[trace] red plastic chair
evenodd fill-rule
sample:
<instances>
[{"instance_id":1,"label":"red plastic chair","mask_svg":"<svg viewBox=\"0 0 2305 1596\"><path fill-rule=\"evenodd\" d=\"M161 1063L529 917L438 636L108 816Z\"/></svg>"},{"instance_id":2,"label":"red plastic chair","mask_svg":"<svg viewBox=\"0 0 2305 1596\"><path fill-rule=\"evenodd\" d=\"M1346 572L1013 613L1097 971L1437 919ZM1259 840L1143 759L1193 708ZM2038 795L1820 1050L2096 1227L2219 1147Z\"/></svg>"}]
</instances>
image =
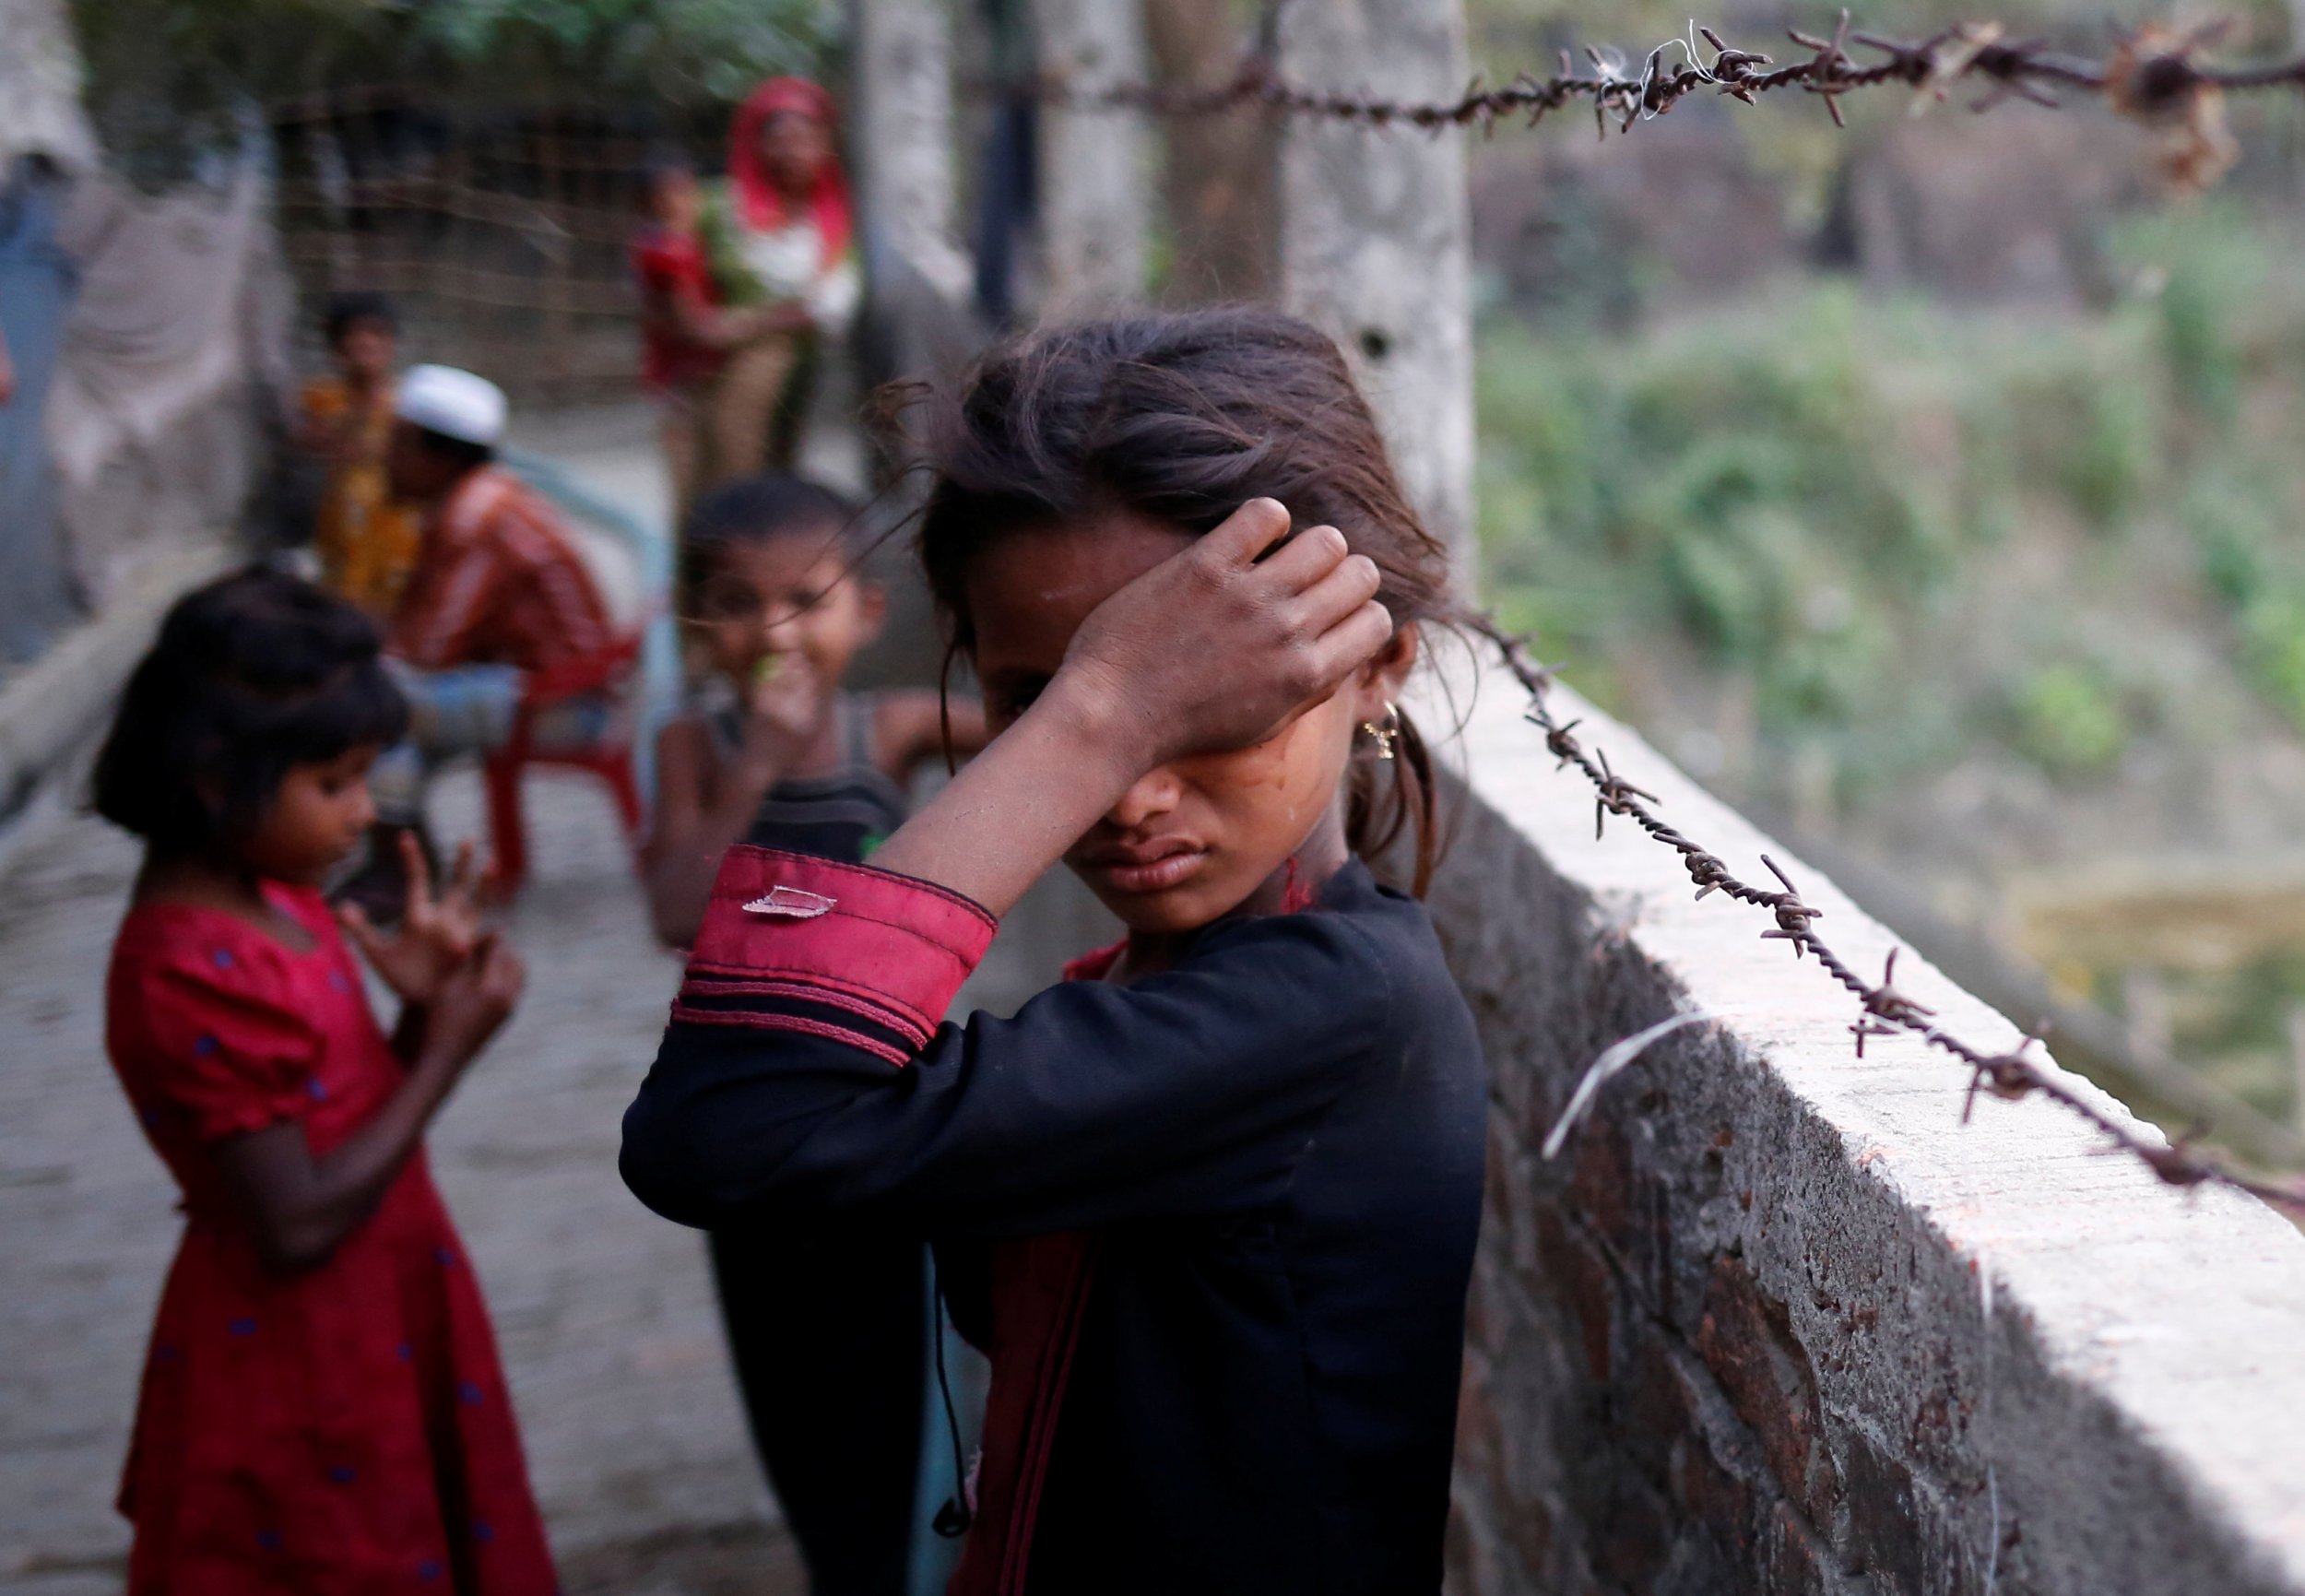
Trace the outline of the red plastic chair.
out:
<instances>
[{"instance_id":1,"label":"red plastic chair","mask_svg":"<svg viewBox=\"0 0 2305 1596\"><path fill-rule=\"evenodd\" d=\"M491 857L489 879L491 894L503 902L514 896L525 880L529 860L522 794L523 776L528 767L538 765L585 770L608 785L631 845L637 848L642 834L643 807L629 734L620 732L598 742L567 748L538 748L533 740L537 720L544 711L570 700L615 690L633 673L642 646L643 633L635 630L598 653L533 674L526 680L507 742L485 761Z\"/></svg>"}]
</instances>

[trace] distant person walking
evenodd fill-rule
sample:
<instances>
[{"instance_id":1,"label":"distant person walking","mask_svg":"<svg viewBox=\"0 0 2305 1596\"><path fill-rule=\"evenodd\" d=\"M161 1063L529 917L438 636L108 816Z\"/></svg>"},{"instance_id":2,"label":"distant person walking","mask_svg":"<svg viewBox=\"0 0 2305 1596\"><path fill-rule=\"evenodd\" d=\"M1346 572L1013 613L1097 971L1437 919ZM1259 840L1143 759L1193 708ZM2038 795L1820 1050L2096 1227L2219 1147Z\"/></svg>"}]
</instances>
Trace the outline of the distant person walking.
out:
<instances>
[{"instance_id":1,"label":"distant person walking","mask_svg":"<svg viewBox=\"0 0 2305 1596\"><path fill-rule=\"evenodd\" d=\"M824 337L845 333L862 298L849 188L834 146L838 113L829 94L814 82L786 77L762 84L739 110L730 130L727 181L709 193L700 221L700 234L717 301L730 309L757 308L763 313L761 327L729 351L707 401L699 490L792 464L808 373Z\"/></svg>"},{"instance_id":2,"label":"distant person walking","mask_svg":"<svg viewBox=\"0 0 2305 1596\"><path fill-rule=\"evenodd\" d=\"M350 916L344 928L402 1006L389 1034L372 1015L360 967L317 887L360 843L372 812L366 774L407 717L369 621L340 599L288 574L251 568L180 600L128 683L94 778L97 810L145 842L144 857L107 975L107 1047L129 1104L183 1194L183 1229L156 1315L118 1506L136 1526L125 1586L138 1596L357 1596L406 1590L455 1596L549 1596L556 1583L484 1303L470 1259L427 1169L421 1137L443 1101L514 1008L525 974L511 950L478 925L467 850L455 880L437 900L417 870L392 938Z\"/></svg>"},{"instance_id":3,"label":"distant person walking","mask_svg":"<svg viewBox=\"0 0 2305 1596\"><path fill-rule=\"evenodd\" d=\"M392 302L381 294L360 292L337 295L325 312L324 332L336 372L306 384L301 398L301 443L327 470L313 538L326 585L376 619L388 614L415 562L419 534L416 514L392 499L384 458L392 431L397 324Z\"/></svg>"}]
</instances>

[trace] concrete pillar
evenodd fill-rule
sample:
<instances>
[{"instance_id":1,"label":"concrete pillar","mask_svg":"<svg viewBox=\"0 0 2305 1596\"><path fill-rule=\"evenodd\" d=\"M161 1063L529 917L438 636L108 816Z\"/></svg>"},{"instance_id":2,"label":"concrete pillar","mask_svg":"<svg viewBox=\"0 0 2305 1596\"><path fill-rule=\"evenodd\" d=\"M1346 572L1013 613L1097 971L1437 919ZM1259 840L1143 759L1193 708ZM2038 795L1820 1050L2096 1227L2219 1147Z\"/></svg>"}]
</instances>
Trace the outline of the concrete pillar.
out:
<instances>
[{"instance_id":1,"label":"concrete pillar","mask_svg":"<svg viewBox=\"0 0 2305 1596\"><path fill-rule=\"evenodd\" d=\"M1335 336L1357 367L1413 501L1470 573L1472 551L1472 424L1469 216L1462 133L1371 128L1310 117L1284 118L1280 156L1280 253L1282 301ZM1460 92L1469 77L1461 0L1302 0L1279 9L1276 65L1285 79L1309 89L1416 100L1446 100Z\"/></svg>"},{"instance_id":2,"label":"concrete pillar","mask_svg":"<svg viewBox=\"0 0 2305 1596\"><path fill-rule=\"evenodd\" d=\"M1052 321L1126 308L1141 301L1145 290L1149 144L1141 115L1132 112L1073 112L1052 106L1044 110L1038 141L1041 254L1046 287L1041 319ZM1144 18L1139 0L1034 0L1033 15L1038 68L1043 77L1080 93L1147 79Z\"/></svg>"},{"instance_id":3,"label":"concrete pillar","mask_svg":"<svg viewBox=\"0 0 2305 1596\"><path fill-rule=\"evenodd\" d=\"M850 149L868 294L855 349L858 377L868 389L888 381L952 373L979 342L971 309L973 266L956 231L956 175L961 154L954 119L952 6L948 0L851 0ZM877 543L868 569L888 585L889 618L881 638L858 662L853 678L861 687L934 681L942 652L926 589L902 529L924 489L900 445L895 456L870 462L877 487L867 518Z\"/></svg>"},{"instance_id":4,"label":"concrete pillar","mask_svg":"<svg viewBox=\"0 0 2305 1596\"><path fill-rule=\"evenodd\" d=\"M1162 298L1175 305L1271 299L1277 268L1275 205L1277 119L1251 103L1218 115L1171 118L1159 129L1164 146L1163 178L1169 250ZM1242 34L1229 0L1142 0L1153 81L1164 89L1190 89L1223 81L1238 67Z\"/></svg>"},{"instance_id":5,"label":"concrete pillar","mask_svg":"<svg viewBox=\"0 0 2305 1596\"><path fill-rule=\"evenodd\" d=\"M916 275L953 307L966 303L972 279L966 253L956 241L954 166L955 151L950 6L942 0L854 0L853 125L856 174L866 220L867 266L879 288L896 266Z\"/></svg>"}]
</instances>

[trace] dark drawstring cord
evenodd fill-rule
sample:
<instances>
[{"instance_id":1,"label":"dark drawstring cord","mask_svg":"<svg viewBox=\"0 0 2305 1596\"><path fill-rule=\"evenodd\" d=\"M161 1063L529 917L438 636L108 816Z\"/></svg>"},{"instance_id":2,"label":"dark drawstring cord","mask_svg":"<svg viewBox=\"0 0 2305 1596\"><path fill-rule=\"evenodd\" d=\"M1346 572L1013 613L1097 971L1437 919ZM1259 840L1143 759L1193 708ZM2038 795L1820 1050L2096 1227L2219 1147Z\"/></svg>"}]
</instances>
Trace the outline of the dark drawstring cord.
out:
<instances>
[{"instance_id":1,"label":"dark drawstring cord","mask_svg":"<svg viewBox=\"0 0 2305 1596\"><path fill-rule=\"evenodd\" d=\"M967 1502L967 1468L955 1408L947 1372L944 1348L946 1308L934 1255L930 1250L930 1273L933 1315L932 1345L936 1378L946 1421L955 1472L955 1491L939 1508L932 1520L931 1528L940 1538L956 1539L965 1534L975 1517Z\"/></svg>"}]
</instances>

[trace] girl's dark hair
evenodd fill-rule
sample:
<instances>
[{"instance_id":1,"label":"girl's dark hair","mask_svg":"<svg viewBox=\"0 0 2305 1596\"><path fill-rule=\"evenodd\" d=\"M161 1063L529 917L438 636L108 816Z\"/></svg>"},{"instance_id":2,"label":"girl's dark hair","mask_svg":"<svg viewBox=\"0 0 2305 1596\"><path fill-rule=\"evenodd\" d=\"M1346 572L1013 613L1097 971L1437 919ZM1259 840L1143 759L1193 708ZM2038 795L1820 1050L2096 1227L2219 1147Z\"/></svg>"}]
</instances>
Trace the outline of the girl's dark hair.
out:
<instances>
[{"instance_id":1,"label":"girl's dark hair","mask_svg":"<svg viewBox=\"0 0 2305 1596\"><path fill-rule=\"evenodd\" d=\"M692 598L730 548L794 535L813 534L837 544L852 557L857 556L861 525L858 508L841 494L820 484L791 475L765 474L730 481L707 492L688 514L680 536L680 584L683 596Z\"/></svg>"},{"instance_id":2,"label":"girl's dark hair","mask_svg":"<svg viewBox=\"0 0 2305 1596\"><path fill-rule=\"evenodd\" d=\"M1383 573L1379 597L1397 623L1450 623L1457 616L1448 553L1405 498L1371 412L1333 341L1308 324L1273 310L1233 308L1079 325L1029 336L987 354L965 374L957 396L929 399L927 459L934 481L920 516L919 549L932 597L948 630L948 663L975 647L964 582L970 562L1006 532L1124 510L1204 535L1254 497L1272 497L1287 508L1296 527L1331 524ZM1347 830L1354 850L1374 860L1413 826L1413 890L1424 892L1439 852L1429 749L1404 715L1396 762L1356 761Z\"/></svg>"},{"instance_id":3,"label":"girl's dark hair","mask_svg":"<svg viewBox=\"0 0 2305 1596\"><path fill-rule=\"evenodd\" d=\"M327 344L332 349L339 345L346 332L356 323L365 321L379 323L391 332L397 333L398 320L395 304L386 295L370 290L348 290L332 295L326 302L323 315L323 333Z\"/></svg>"},{"instance_id":4,"label":"girl's dark hair","mask_svg":"<svg viewBox=\"0 0 2305 1596\"><path fill-rule=\"evenodd\" d=\"M218 579L181 598L163 619L156 643L132 673L93 773L93 804L98 813L166 853L197 852L230 844L259 823L291 766L337 758L356 746L396 743L407 729L408 706L383 668L376 629L356 608L306 582L266 567L250 567Z\"/></svg>"}]
</instances>

